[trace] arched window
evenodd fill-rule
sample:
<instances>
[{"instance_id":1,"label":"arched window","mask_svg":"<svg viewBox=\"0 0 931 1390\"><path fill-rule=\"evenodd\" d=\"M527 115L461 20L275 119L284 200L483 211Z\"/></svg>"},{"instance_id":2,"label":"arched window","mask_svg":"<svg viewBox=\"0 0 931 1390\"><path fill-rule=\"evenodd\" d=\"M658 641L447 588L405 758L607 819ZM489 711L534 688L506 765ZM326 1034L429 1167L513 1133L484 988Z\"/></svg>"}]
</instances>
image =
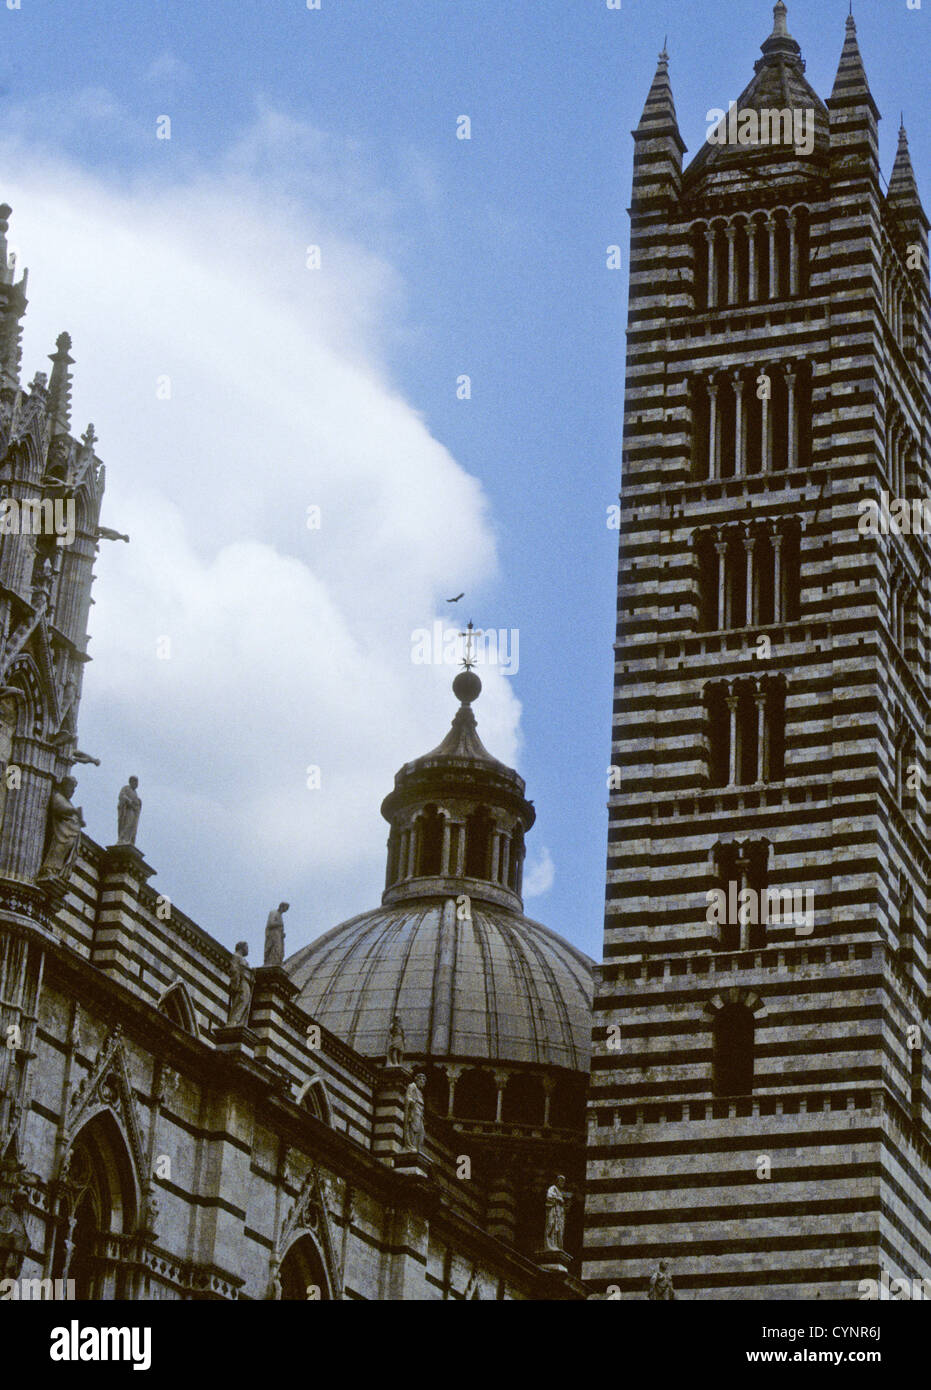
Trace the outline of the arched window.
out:
<instances>
[{"instance_id":1,"label":"arched window","mask_svg":"<svg viewBox=\"0 0 931 1390\"><path fill-rule=\"evenodd\" d=\"M713 1093L717 1096L745 1096L753 1093L754 1063L755 1028L753 1014L744 1004L727 1004L716 1016L713 1027Z\"/></svg>"},{"instance_id":2,"label":"arched window","mask_svg":"<svg viewBox=\"0 0 931 1390\"><path fill-rule=\"evenodd\" d=\"M493 826L491 816L484 807L480 807L467 818L466 837L465 876L484 880L490 877L491 838Z\"/></svg>"},{"instance_id":3,"label":"arched window","mask_svg":"<svg viewBox=\"0 0 931 1390\"><path fill-rule=\"evenodd\" d=\"M541 1125L544 1119L545 1105L543 1083L540 1077L524 1073L514 1073L508 1079L504 1093L502 1108L502 1120L512 1123L527 1125Z\"/></svg>"},{"instance_id":4,"label":"arched window","mask_svg":"<svg viewBox=\"0 0 931 1390\"><path fill-rule=\"evenodd\" d=\"M331 1295L324 1262L312 1238L307 1235L301 1237L290 1246L281 1263L279 1275L281 1286L281 1299L285 1301L329 1300Z\"/></svg>"},{"instance_id":5,"label":"arched window","mask_svg":"<svg viewBox=\"0 0 931 1390\"><path fill-rule=\"evenodd\" d=\"M444 818L433 804L425 808L420 825L418 877L437 877L442 872L442 854L444 823Z\"/></svg>"},{"instance_id":6,"label":"arched window","mask_svg":"<svg viewBox=\"0 0 931 1390\"><path fill-rule=\"evenodd\" d=\"M497 1113L497 1089L492 1073L485 1071L472 1069L463 1073L457 1083L454 1096L454 1113L456 1118L486 1121L495 1121Z\"/></svg>"}]
</instances>

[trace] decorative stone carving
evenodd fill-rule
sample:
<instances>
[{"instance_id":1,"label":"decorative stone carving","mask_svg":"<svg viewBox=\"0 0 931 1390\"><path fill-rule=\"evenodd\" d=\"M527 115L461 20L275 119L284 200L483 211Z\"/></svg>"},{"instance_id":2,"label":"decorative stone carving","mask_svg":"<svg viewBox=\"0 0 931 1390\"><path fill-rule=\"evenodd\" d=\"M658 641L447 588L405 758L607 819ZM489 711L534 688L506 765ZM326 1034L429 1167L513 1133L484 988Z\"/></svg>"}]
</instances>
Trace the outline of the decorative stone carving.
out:
<instances>
[{"instance_id":1,"label":"decorative stone carving","mask_svg":"<svg viewBox=\"0 0 931 1390\"><path fill-rule=\"evenodd\" d=\"M547 1191L544 1242L546 1249L560 1251L564 1248L564 1237L566 1212L571 1197L564 1189L566 1178L559 1173L554 1182Z\"/></svg>"},{"instance_id":2,"label":"decorative stone carving","mask_svg":"<svg viewBox=\"0 0 931 1390\"><path fill-rule=\"evenodd\" d=\"M251 1007L253 987L253 975L247 963L248 947L247 942L238 942L230 966L230 982L228 1024L232 1027L248 1025Z\"/></svg>"},{"instance_id":3,"label":"decorative stone carving","mask_svg":"<svg viewBox=\"0 0 931 1390\"><path fill-rule=\"evenodd\" d=\"M285 936L283 918L282 914L289 910L289 903L281 902L276 909L269 913L265 930L264 953L264 966L281 966L284 960L285 950Z\"/></svg>"},{"instance_id":4,"label":"decorative stone carving","mask_svg":"<svg viewBox=\"0 0 931 1390\"><path fill-rule=\"evenodd\" d=\"M387 1065L393 1067L403 1067L404 1056L405 1034L399 1015L395 1014L392 1020L387 1048Z\"/></svg>"},{"instance_id":5,"label":"decorative stone carving","mask_svg":"<svg viewBox=\"0 0 931 1390\"><path fill-rule=\"evenodd\" d=\"M667 1261L661 1260L656 1271L651 1275L647 1297L650 1300L662 1300L666 1301L675 1299L675 1293L672 1279L668 1272Z\"/></svg>"},{"instance_id":6,"label":"decorative stone carving","mask_svg":"<svg viewBox=\"0 0 931 1390\"><path fill-rule=\"evenodd\" d=\"M67 886L79 848L82 828L85 823L81 809L73 805L71 800L77 785L73 777L65 777L53 788L48 807L45 856L37 876L37 882L63 886Z\"/></svg>"},{"instance_id":7,"label":"decorative stone carving","mask_svg":"<svg viewBox=\"0 0 931 1390\"><path fill-rule=\"evenodd\" d=\"M138 785L138 776L129 776L128 783L120 790L118 798L118 844L134 846L142 803L137 791Z\"/></svg>"},{"instance_id":8,"label":"decorative stone carving","mask_svg":"<svg viewBox=\"0 0 931 1390\"><path fill-rule=\"evenodd\" d=\"M405 1097L403 1138L405 1150L412 1153L420 1152L424 1138L424 1092L426 1084L426 1074L419 1071L412 1082L408 1085Z\"/></svg>"}]
</instances>

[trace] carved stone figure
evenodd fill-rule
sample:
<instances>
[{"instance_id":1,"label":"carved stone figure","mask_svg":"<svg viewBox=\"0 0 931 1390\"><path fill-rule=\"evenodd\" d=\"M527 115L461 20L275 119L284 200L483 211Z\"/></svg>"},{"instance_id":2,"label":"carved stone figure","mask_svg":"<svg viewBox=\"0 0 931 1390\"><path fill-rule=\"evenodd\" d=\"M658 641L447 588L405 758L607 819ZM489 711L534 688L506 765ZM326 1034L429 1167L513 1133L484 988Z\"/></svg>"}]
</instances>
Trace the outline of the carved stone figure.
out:
<instances>
[{"instance_id":1,"label":"carved stone figure","mask_svg":"<svg viewBox=\"0 0 931 1390\"><path fill-rule=\"evenodd\" d=\"M563 1250L566 1212L570 1198L564 1189L566 1179L563 1174L558 1174L554 1182L547 1191L544 1243L548 1250Z\"/></svg>"},{"instance_id":2,"label":"carved stone figure","mask_svg":"<svg viewBox=\"0 0 931 1390\"><path fill-rule=\"evenodd\" d=\"M667 1263L663 1260L659 1262L658 1269L651 1275L647 1297L651 1300L675 1300L675 1293L672 1280L668 1273Z\"/></svg>"},{"instance_id":3,"label":"carved stone figure","mask_svg":"<svg viewBox=\"0 0 931 1390\"><path fill-rule=\"evenodd\" d=\"M387 1049L387 1066L398 1067L403 1066L405 1036L399 1015L395 1014L392 1020Z\"/></svg>"},{"instance_id":4,"label":"carved stone figure","mask_svg":"<svg viewBox=\"0 0 931 1390\"><path fill-rule=\"evenodd\" d=\"M45 857L37 875L37 881L46 881L67 884L79 849L81 830L85 823L81 809L73 805L70 799L73 795L77 784L73 777L64 777L54 788L49 801Z\"/></svg>"},{"instance_id":5,"label":"carved stone figure","mask_svg":"<svg viewBox=\"0 0 931 1390\"><path fill-rule=\"evenodd\" d=\"M253 987L252 973L247 963L248 947L247 942L238 942L230 966L230 986L228 1022L229 1026L244 1026L248 1024L251 1007Z\"/></svg>"},{"instance_id":6,"label":"carved stone figure","mask_svg":"<svg viewBox=\"0 0 931 1390\"><path fill-rule=\"evenodd\" d=\"M279 966L283 964L285 951L285 936L283 918L282 914L289 910L289 903L281 902L276 910L269 913L265 931L264 954L264 966Z\"/></svg>"},{"instance_id":7,"label":"carved stone figure","mask_svg":"<svg viewBox=\"0 0 931 1390\"><path fill-rule=\"evenodd\" d=\"M422 1147L424 1136L424 1092L426 1084L426 1074L419 1071L412 1082L408 1085L405 1098L403 1139L405 1150L412 1153L419 1152Z\"/></svg>"},{"instance_id":8,"label":"carved stone figure","mask_svg":"<svg viewBox=\"0 0 931 1390\"><path fill-rule=\"evenodd\" d=\"M17 702L22 696L17 688L8 686L0 686L0 826L2 826L7 796L7 784L6 771L12 756L13 741L17 722Z\"/></svg>"},{"instance_id":9,"label":"carved stone figure","mask_svg":"<svg viewBox=\"0 0 931 1390\"><path fill-rule=\"evenodd\" d=\"M29 1240L24 1217L27 1202L24 1194L16 1191L11 1198L0 1207L0 1273L4 1279L18 1279L29 1247Z\"/></svg>"},{"instance_id":10,"label":"carved stone figure","mask_svg":"<svg viewBox=\"0 0 931 1390\"><path fill-rule=\"evenodd\" d=\"M120 790L118 798L118 844L135 845L136 836L142 803L137 791L138 785L138 777L130 776L127 784Z\"/></svg>"},{"instance_id":11,"label":"carved stone figure","mask_svg":"<svg viewBox=\"0 0 931 1390\"><path fill-rule=\"evenodd\" d=\"M277 1301L282 1300L283 1290L280 1275L280 1260L274 1257L270 1261L270 1274L268 1286L266 1294L266 1300Z\"/></svg>"}]
</instances>

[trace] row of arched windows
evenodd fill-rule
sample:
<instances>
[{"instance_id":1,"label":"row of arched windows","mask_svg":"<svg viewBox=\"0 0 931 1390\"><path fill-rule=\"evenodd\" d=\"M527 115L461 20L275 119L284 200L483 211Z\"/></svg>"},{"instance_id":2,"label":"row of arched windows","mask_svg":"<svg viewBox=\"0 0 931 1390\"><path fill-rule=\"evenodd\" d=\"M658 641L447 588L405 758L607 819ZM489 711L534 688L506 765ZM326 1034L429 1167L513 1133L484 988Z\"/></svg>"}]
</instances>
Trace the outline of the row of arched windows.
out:
<instances>
[{"instance_id":1,"label":"row of arched windows","mask_svg":"<svg viewBox=\"0 0 931 1390\"><path fill-rule=\"evenodd\" d=\"M491 881L520 895L525 848L522 826L506 827L498 824L487 808L479 806L462 821L456 821L435 805L428 805L406 827L393 827L389 837L386 888L409 879L444 876L467 877Z\"/></svg>"},{"instance_id":2,"label":"row of arched windows","mask_svg":"<svg viewBox=\"0 0 931 1390\"><path fill-rule=\"evenodd\" d=\"M910 429L901 410L897 407L891 397L887 394L885 421L885 441L886 469L892 497L907 498L919 489L918 450Z\"/></svg>"},{"instance_id":3,"label":"row of arched windows","mask_svg":"<svg viewBox=\"0 0 931 1390\"><path fill-rule=\"evenodd\" d=\"M692 472L693 480L714 480L808 468L811 462L811 371L809 363L787 361L755 368L696 375L690 382Z\"/></svg>"},{"instance_id":4,"label":"row of arched windows","mask_svg":"<svg viewBox=\"0 0 931 1390\"><path fill-rule=\"evenodd\" d=\"M708 632L770 625L797 621L800 610L800 528L794 517L784 520L706 528L694 532L693 543L698 569L700 630Z\"/></svg>"},{"instance_id":5,"label":"row of arched windows","mask_svg":"<svg viewBox=\"0 0 931 1390\"><path fill-rule=\"evenodd\" d=\"M722 218L695 225L691 233L693 264L694 304L697 311L783 300L805 294L809 286L810 223L808 209L801 207L790 210L781 208L769 213L738 214L729 219Z\"/></svg>"},{"instance_id":6,"label":"row of arched windows","mask_svg":"<svg viewBox=\"0 0 931 1390\"><path fill-rule=\"evenodd\" d=\"M731 681L716 681L705 686L704 695L707 717L709 783L712 787L746 786L781 781L784 776L785 746L785 679L780 675L760 678L747 677Z\"/></svg>"}]
</instances>

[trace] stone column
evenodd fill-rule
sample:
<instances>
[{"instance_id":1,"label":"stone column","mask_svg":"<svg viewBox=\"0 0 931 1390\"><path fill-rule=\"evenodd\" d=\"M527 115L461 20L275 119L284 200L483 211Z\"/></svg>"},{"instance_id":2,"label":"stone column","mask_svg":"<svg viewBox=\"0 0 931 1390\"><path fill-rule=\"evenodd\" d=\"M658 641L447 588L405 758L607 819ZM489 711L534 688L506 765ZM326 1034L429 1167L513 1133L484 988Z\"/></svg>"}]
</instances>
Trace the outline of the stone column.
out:
<instances>
[{"instance_id":1,"label":"stone column","mask_svg":"<svg viewBox=\"0 0 931 1390\"><path fill-rule=\"evenodd\" d=\"M491 856L490 877L493 882L499 882L499 876L500 849L501 833L496 830L492 832L491 843Z\"/></svg>"},{"instance_id":2,"label":"stone column","mask_svg":"<svg viewBox=\"0 0 931 1390\"><path fill-rule=\"evenodd\" d=\"M714 252L714 240L715 234L712 228L708 228L705 232L708 254L708 284L707 307L712 309L717 305L715 257Z\"/></svg>"},{"instance_id":3,"label":"stone column","mask_svg":"<svg viewBox=\"0 0 931 1390\"><path fill-rule=\"evenodd\" d=\"M778 297L777 263L776 250L776 225L774 217L767 217L766 224L769 240L769 299L772 300Z\"/></svg>"},{"instance_id":4,"label":"stone column","mask_svg":"<svg viewBox=\"0 0 931 1390\"><path fill-rule=\"evenodd\" d=\"M737 719L738 703L738 695L731 694L726 697L729 714L729 778L728 785L732 787L737 784L737 745L738 723Z\"/></svg>"},{"instance_id":5,"label":"stone column","mask_svg":"<svg viewBox=\"0 0 931 1390\"><path fill-rule=\"evenodd\" d=\"M454 1094L457 1083L463 1073L464 1067L458 1064L447 1064L445 1068L445 1072L448 1084L448 1105L447 1114L451 1118L454 1114Z\"/></svg>"},{"instance_id":6,"label":"stone column","mask_svg":"<svg viewBox=\"0 0 931 1390\"><path fill-rule=\"evenodd\" d=\"M758 276L757 245L756 224L752 221L746 224L748 243L748 264L749 298L750 302L756 302L759 293Z\"/></svg>"},{"instance_id":7,"label":"stone column","mask_svg":"<svg viewBox=\"0 0 931 1390\"><path fill-rule=\"evenodd\" d=\"M494 1078L497 1089L496 1106L496 1122L500 1123L502 1119L502 1111L504 1094L509 1076L508 1071L495 1069L493 1073Z\"/></svg>"},{"instance_id":8,"label":"stone column","mask_svg":"<svg viewBox=\"0 0 931 1390\"><path fill-rule=\"evenodd\" d=\"M409 877L409 864L411 832L409 828L405 828L400 831L398 861L398 879L403 880Z\"/></svg>"},{"instance_id":9,"label":"stone column","mask_svg":"<svg viewBox=\"0 0 931 1390\"><path fill-rule=\"evenodd\" d=\"M746 474L746 469L744 455L744 383L741 371L737 370L732 373L732 379L735 398L735 475L740 476Z\"/></svg>"},{"instance_id":10,"label":"stone column","mask_svg":"<svg viewBox=\"0 0 931 1390\"><path fill-rule=\"evenodd\" d=\"M729 305L735 304L737 300L736 267L736 250L735 245L736 227L729 224L726 228L726 234L728 246L727 279L727 301Z\"/></svg>"},{"instance_id":11,"label":"stone column","mask_svg":"<svg viewBox=\"0 0 931 1390\"><path fill-rule=\"evenodd\" d=\"M773 560L774 571L773 575L774 623L780 623L784 622L782 595L782 550L783 536L780 531L775 530L772 536Z\"/></svg>"},{"instance_id":12,"label":"stone column","mask_svg":"<svg viewBox=\"0 0 931 1390\"><path fill-rule=\"evenodd\" d=\"M768 780L768 756L766 714L766 693L762 685L755 692L755 697L757 708L758 740L757 763L757 782L761 783Z\"/></svg>"},{"instance_id":13,"label":"stone column","mask_svg":"<svg viewBox=\"0 0 931 1390\"><path fill-rule=\"evenodd\" d=\"M784 373L787 395L787 471L791 472L797 467L798 451L798 427L795 390L797 377L796 372L790 367L785 367Z\"/></svg>"},{"instance_id":14,"label":"stone column","mask_svg":"<svg viewBox=\"0 0 931 1390\"><path fill-rule=\"evenodd\" d=\"M739 892L743 892L748 885L748 871L749 865L748 860L743 854L739 854L735 862L735 870L737 878ZM745 950L749 949L749 923L741 921L738 917L739 941L739 950Z\"/></svg>"},{"instance_id":15,"label":"stone column","mask_svg":"<svg viewBox=\"0 0 931 1390\"><path fill-rule=\"evenodd\" d=\"M761 451L761 472L765 474L772 470L772 399L763 399L761 403L761 428L762 432ZM764 369L766 375L771 377L770 373Z\"/></svg>"},{"instance_id":16,"label":"stone column","mask_svg":"<svg viewBox=\"0 0 931 1390\"><path fill-rule=\"evenodd\" d=\"M717 479L719 475L718 464L718 435L717 400L718 384L713 379L709 379L707 388L709 401L709 450L708 473L709 479Z\"/></svg>"},{"instance_id":17,"label":"stone column","mask_svg":"<svg viewBox=\"0 0 931 1390\"><path fill-rule=\"evenodd\" d=\"M789 215L787 223L789 238L789 292L791 296L797 296L799 287L798 280L798 248L796 235L797 219L794 215Z\"/></svg>"},{"instance_id":18,"label":"stone column","mask_svg":"<svg viewBox=\"0 0 931 1390\"><path fill-rule=\"evenodd\" d=\"M499 882L504 886L507 886L510 866L511 837L510 833L502 832L501 837L500 872Z\"/></svg>"},{"instance_id":19,"label":"stone column","mask_svg":"<svg viewBox=\"0 0 931 1390\"><path fill-rule=\"evenodd\" d=\"M746 556L746 592L745 627L756 626L758 621L757 588L755 581L754 552L756 541L754 536L748 533L743 537Z\"/></svg>"},{"instance_id":20,"label":"stone column","mask_svg":"<svg viewBox=\"0 0 931 1390\"><path fill-rule=\"evenodd\" d=\"M453 826L455 833L455 844L453 874L456 877L464 877L465 841L465 828L463 822L456 822Z\"/></svg>"},{"instance_id":21,"label":"stone column","mask_svg":"<svg viewBox=\"0 0 931 1390\"><path fill-rule=\"evenodd\" d=\"M448 816L444 815L444 820L441 857L441 875L445 877L450 874L451 830L451 824Z\"/></svg>"},{"instance_id":22,"label":"stone column","mask_svg":"<svg viewBox=\"0 0 931 1390\"><path fill-rule=\"evenodd\" d=\"M727 541L715 541L715 547L718 557L718 628L723 631L728 625L727 559Z\"/></svg>"}]
</instances>

